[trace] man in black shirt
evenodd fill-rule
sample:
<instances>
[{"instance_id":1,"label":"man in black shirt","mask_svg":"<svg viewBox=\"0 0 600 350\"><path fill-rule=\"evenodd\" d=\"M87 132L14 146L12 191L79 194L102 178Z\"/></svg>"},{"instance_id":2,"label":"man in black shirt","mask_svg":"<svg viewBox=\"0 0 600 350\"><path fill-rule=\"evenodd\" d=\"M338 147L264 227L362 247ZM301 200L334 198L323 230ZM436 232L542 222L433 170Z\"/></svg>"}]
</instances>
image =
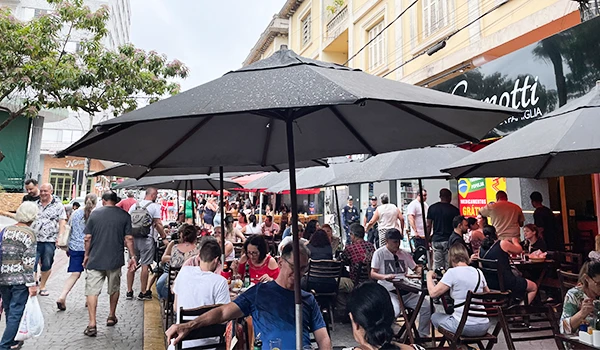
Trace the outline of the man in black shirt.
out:
<instances>
[{"instance_id":1,"label":"man in black shirt","mask_svg":"<svg viewBox=\"0 0 600 350\"><path fill-rule=\"evenodd\" d=\"M365 214L363 226L366 227L372 218L377 208L378 200L376 196L370 196L370 202L371 202L369 206L366 210L366 214ZM376 223L367 233L367 241L373 243L377 249L379 247L379 243L377 225Z\"/></svg>"},{"instance_id":2,"label":"man in black shirt","mask_svg":"<svg viewBox=\"0 0 600 350\"><path fill-rule=\"evenodd\" d=\"M542 204L543 200L542 194L536 191L531 193L530 197L532 205L535 209L533 214L535 226L538 228L538 234L543 238L546 243L548 250L555 251L559 249L560 239L558 229L556 223L555 217L552 210Z\"/></svg>"},{"instance_id":3,"label":"man in black shirt","mask_svg":"<svg viewBox=\"0 0 600 350\"><path fill-rule=\"evenodd\" d=\"M470 248L463 239L463 235L468 232L468 224L467 219L463 216L459 215L454 218L452 223L454 228L453 232L450 236L448 242L448 248L455 244L461 244L465 246L465 247L471 256L472 252Z\"/></svg>"},{"instance_id":4,"label":"man in black shirt","mask_svg":"<svg viewBox=\"0 0 600 350\"><path fill-rule=\"evenodd\" d=\"M359 223L360 217L359 211L353 204L353 197L349 195L347 205L343 208L342 213L342 222L344 229L346 233L346 245L350 244L350 235L351 237L349 226L355 223Z\"/></svg>"},{"instance_id":5,"label":"man in black shirt","mask_svg":"<svg viewBox=\"0 0 600 350\"><path fill-rule=\"evenodd\" d=\"M29 201L38 201L40 198L40 191L39 189L37 180L33 179L27 179L25 182L25 188L27 192L27 193L23 198L22 202Z\"/></svg>"},{"instance_id":6,"label":"man in black shirt","mask_svg":"<svg viewBox=\"0 0 600 350\"><path fill-rule=\"evenodd\" d=\"M434 264L434 269L442 267L447 270L448 266L448 241L454 229L453 224L453 219L461 214L459 209L450 203L452 199L452 192L448 189L444 188L440 190L440 202L431 205L427 213L427 228L432 236L432 240Z\"/></svg>"}]
</instances>

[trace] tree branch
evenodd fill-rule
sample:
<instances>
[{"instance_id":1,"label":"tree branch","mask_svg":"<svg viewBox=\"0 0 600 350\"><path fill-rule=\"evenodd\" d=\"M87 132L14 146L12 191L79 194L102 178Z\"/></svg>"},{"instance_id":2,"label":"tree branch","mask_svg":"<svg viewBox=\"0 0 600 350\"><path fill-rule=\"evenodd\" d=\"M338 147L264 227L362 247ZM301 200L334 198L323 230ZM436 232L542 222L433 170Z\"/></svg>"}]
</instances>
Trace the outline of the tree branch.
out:
<instances>
[{"instance_id":1,"label":"tree branch","mask_svg":"<svg viewBox=\"0 0 600 350\"><path fill-rule=\"evenodd\" d=\"M55 68L58 67L59 64L61 60L65 53L65 49L68 42L70 38L71 34L74 24L72 21L68 32L61 51L56 63Z\"/></svg>"},{"instance_id":2,"label":"tree branch","mask_svg":"<svg viewBox=\"0 0 600 350\"><path fill-rule=\"evenodd\" d=\"M5 128L14 120L21 114L13 113L9 113L9 117L4 121L0 124L0 132Z\"/></svg>"}]
</instances>

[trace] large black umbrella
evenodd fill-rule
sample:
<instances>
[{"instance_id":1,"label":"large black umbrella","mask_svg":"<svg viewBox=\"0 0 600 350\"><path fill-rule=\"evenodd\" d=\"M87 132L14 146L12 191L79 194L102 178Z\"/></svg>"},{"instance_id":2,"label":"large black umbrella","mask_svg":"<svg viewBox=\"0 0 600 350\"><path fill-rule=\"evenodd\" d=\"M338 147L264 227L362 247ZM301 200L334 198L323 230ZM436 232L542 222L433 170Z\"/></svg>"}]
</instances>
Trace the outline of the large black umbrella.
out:
<instances>
[{"instance_id":1,"label":"large black umbrella","mask_svg":"<svg viewBox=\"0 0 600 350\"><path fill-rule=\"evenodd\" d=\"M600 128L600 83L585 96L571 102L541 118L463 159L452 164L444 170L456 177L489 177L493 176L535 178L544 178L573 175L590 174L600 172L600 138L597 133Z\"/></svg>"},{"instance_id":2,"label":"large black umbrella","mask_svg":"<svg viewBox=\"0 0 600 350\"><path fill-rule=\"evenodd\" d=\"M502 107L373 76L356 69L301 57L285 48L269 57L198 87L97 125L81 139L59 154L109 160L155 168L189 167L198 164L205 166L224 166L237 165L250 166L289 163L289 173L295 173L296 160L312 160L324 157L366 153L373 155L390 151L441 144L478 140L506 118L520 112ZM300 266L295 176L290 176L294 266ZM300 284L300 270L296 269L295 300L297 347L301 349L302 319Z\"/></svg>"},{"instance_id":3,"label":"large black umbrella","mask_svg":"<svg viewBox=\"0 0 600 350\"><path fill-rule=\"evenodd\" d=\"M125 180L115 187L115 189L144 188L149 187L153 187L165 190L184 190L185 188L193 190L200 190L219 191L221 185L218 177L203 175L181 175L179 176L153 176L145 177L139 180L133 179L129 179ZM238 188L242 186L232 180L228 179L223 182L223 189L229 189Z\"/></svg>"}]
</instances>

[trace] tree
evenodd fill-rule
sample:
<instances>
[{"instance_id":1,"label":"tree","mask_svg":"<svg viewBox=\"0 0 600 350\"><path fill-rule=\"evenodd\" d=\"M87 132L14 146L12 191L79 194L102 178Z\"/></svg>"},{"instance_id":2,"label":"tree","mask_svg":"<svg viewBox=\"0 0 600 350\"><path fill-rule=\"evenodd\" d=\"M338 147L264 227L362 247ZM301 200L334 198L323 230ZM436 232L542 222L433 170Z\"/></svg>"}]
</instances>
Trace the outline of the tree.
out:
<instances>
[{"instance_id":1,"label":"tree","mask_svg":"<svg viewBox=\"0 0 600 350\"><path fill-rule=\"evenodd\" d=\"M0 86L0 110L8 112L8 117L0 126L0 132L12 121L21 115L36 117L41 109L64 108L77 112L82 111L92 116L102 111L109 111L115 116L137 108L141 98L151 103L166 95L179 93L180 85L170 80L174 78L187 78L188 70L184 64L177 60L168 62L166 57L153 51L147 53L129 44L120 47L115 51L109 51L102 45L108 34L109 9L104 6L95 11L83 5L83 0L46 0L56 8L53 12L27 22L21 22L14 18L9 9L0 9ZM78 49L74 52L66 52L67 43L78 40Z\"/></svg>"}]
</instances>

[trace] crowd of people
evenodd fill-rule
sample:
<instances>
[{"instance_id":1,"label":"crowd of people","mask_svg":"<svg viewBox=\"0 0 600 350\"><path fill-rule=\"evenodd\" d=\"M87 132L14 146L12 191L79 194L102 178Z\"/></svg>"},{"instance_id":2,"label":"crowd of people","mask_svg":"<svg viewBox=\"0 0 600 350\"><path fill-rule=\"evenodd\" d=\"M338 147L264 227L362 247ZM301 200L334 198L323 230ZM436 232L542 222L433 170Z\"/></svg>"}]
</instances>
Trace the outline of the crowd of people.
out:
<instances>
[{"instance_id":1,"label":"crowd of people","mask_svg":"<svg viewBox=\"0 0 600 350\"><path fill-rule=\"evenodd\" d=\"M272 339L281 339L283 348L294 348L294 269L300 269L303 301L303 343L310 346L310 332L320 349L331 348L331 342L319 304L311 292L326 292L339 289L337 306L349 316L355 339L363 349L403 348L393 342L392 325L401 314L400 301L408 308L416 308L421 293L398 291L393 282L407 276L424 274L429 297L435 299L449 293L456 306L450 314L432 309L429 302L423 302L418 315L418 336L430 336L429 324L455 332L462 317L462 305L469 291L481 293L504 288L529 303L533 303L538 291L536 283L511 272L511 256L557 248L557 230L538 192L531 194L535 223L526 224L521 208L508 200L506 193L499 190L495 202L481 209L478 217L464 217L452 203L452 192L447 189L441 189L438 202L428 207L426 190L408 205L406 228L403 211L391 202L387 193L371 198L363 224L350 196L342 217L347 239L342 245L328 224L321 226L316 219L299 225L301 238L300 265L294 267L289 215L276 224L270 207L265 209L265 223L259 224L251 205L228 204L224 223L215 220L220 217L216 198L209 198L202 205L203 216L200 222L189 221L186 205L173 225L163 225L171 217L168 201L165 207L157 189L147 188L143 199L137 201L131 192L123 200L110 190L99 198L94 194L87 195L83 204L68 215L62 203L52 195L52 186L27 180L27 192L16 214L18 223L3 230L0 287L7 323L0 348L18 348L23 344L13 341L29 295L50 296L47 287L59 238L69 229L67 252L69 277L55 303L59 311L66 311L69 293L85 271L85 290L89 319L84 335L92 337L97 335L96 311L99 294L106 280L110 306L106 327L119 323L116 311L120 295L122 267L127 264L126 299L134 299L134 279L139 265L140 290L136 300L152 300L151 286L155 281L159 299L164 300L173 292L175 309L223 304L188 323L174 325L165 332L169 340L180 341L193 329L252 315L254 331L266 343ZM591 255L580 275L580 284L566 293L560 330L571 334L594 313L593 299L600 295L600 256ZM311 280L306 276L310 260L340 260L346 266L339 281ZM428 246L427 236L431 237L434 268L426 272L411 252L400 248L406 230L410 233L412 251ZM489 322L486 318L468 318L462 333L467 336L479 336L488 332ZM495 260L504 280L483 273L472 264L475 259ZM247 275L254 286L233 298L229 291L230 281ZM181 269L170 291L167 281L170 268ZM361 275L366 266L370 281L361 281ZM436 276L435 270L443 270L443 276ZM422 206L425 210L426 226L423 222ZM225 242L220 241L223 229ZM525 240L520 240L522 228ZM220 261L224 252L225 264Z\"/></svg>"}]
</instances>

